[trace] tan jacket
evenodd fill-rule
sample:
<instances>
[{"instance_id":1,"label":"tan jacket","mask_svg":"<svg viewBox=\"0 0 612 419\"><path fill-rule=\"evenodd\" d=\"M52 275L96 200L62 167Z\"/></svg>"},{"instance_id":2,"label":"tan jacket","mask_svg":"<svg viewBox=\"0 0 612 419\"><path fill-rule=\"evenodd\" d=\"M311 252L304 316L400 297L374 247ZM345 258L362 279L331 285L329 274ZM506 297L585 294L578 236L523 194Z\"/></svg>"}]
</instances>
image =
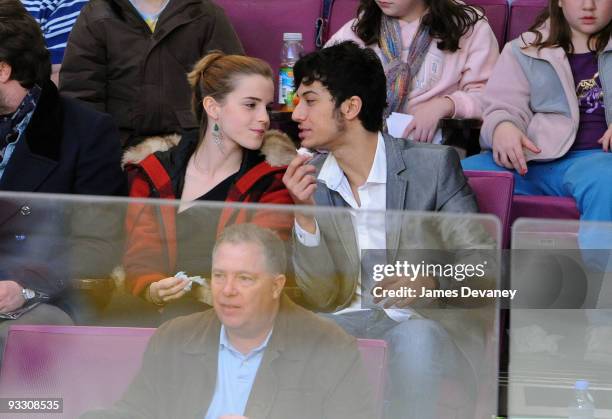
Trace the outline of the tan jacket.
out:
<instances>
[{"instance_id":1,"label":"tan jacket","mask_svg":"<svg viewBox=\"0 0 612 419\"><path fill-rule=\"evenodd\" d=\"M284 295L272 334L256 376L246 407L244 415L250 419L324 419L371 419L375 417L371 401L372 392L369 387L355 340L334 324L296 305ZM122 399L113 410L90 412L83 418L146 418L203 419L213 398L217 376L218 351L221 323L212 309L204 312L175 319L161 326L152 338L146 351L141 370Z\"/></svg>"}]
</instances>

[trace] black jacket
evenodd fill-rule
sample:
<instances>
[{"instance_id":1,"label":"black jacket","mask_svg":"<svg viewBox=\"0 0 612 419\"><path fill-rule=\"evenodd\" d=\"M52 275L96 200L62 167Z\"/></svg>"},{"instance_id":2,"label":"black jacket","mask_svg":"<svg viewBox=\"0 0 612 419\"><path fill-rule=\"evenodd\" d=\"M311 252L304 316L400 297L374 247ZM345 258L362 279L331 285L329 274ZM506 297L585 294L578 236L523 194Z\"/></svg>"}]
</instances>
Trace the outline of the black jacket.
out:
<instances>
[{"instance_id":1,"label":"black jacket","mask_svg":"<svg viewBox=\"0 0 612 419\"><path fill-rule=\"evenodd\" d=\"M23 194L14 192L38 192L59 194L108 195L124 195L126 191L125 176L120 168L121 152L118 132L110 116L94 111L72 99L60 96L50 80L43 87L37 106L23 135L18 142L0 181L0 280L14 280L26 288L31 288L55 297L65 290L73 277L107 277L117 260L117 241L121 241L122 205L90 202L91 198L62 197L39 194Z\"/></svg>"},{"instance_id":2,"label":"black jacket","mask_svg":"<svg viewBox=\"0 0 612 419\"><path fill-rule=\"evenodd\" d=\"M120 128L122 143L134 143L140 137L173 133L198 128L198 123L192 114L190 104L191 91L186 79L186 75L198 59L212 50L221 50L229 54L243 54L243 49L230 23L222 9L208 0L171 0L161 14L153 34L129 0L91 0L82 10L70 36L60 74L60 89L63 93L90 103L98 110L111 114Z\"/></svg>"}]
</instances>

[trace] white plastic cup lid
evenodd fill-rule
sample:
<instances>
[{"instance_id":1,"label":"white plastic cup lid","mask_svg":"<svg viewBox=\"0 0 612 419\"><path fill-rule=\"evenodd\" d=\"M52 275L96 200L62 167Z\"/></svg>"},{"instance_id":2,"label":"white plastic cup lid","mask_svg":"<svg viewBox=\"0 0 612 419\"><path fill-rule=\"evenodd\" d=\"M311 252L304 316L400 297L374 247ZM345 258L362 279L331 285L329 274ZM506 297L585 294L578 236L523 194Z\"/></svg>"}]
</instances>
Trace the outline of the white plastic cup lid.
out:
<instances>
[{"instance_id":1,"label":"white plastic cup lid","mask_svg":"<svg viewBox=\"0 0 612 419\"><path fill-rule=\"evenodd\" d=\"M302 33L284 33L283 36L283 40L286 41L302 41Z\"/></svg>"}]
</instances>

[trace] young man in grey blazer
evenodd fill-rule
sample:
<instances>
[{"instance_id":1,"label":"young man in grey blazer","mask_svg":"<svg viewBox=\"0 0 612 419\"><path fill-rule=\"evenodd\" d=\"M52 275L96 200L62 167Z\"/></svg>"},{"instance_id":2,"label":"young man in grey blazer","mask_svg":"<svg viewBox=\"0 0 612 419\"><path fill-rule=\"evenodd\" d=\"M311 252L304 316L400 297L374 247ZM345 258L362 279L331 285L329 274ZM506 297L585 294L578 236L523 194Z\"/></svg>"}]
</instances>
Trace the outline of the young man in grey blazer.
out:
<instances>
[{"instance_id":1,"label":"young man in grey blazer","mask_svg":"<svg viewBox=\"0 0 612 419\"><path fill-rule=\"evenodd\" d=\"M415 310L424 300L415 297L384 300L385 310L363 310L362 300L372 297L361 282L361 251L367 249L439 249L441 241L450 249L491 247L493 242L481 234L476 234L464 218L435 222L435 229L423 218L396 213L385 213L386 210L408 210L459 213L474 213L478 211L477 203L464 175L455 150L449 147L420 143L394 138L383 132L383 117L386 104L386 80L382 65L373 51L360 48L352 42L344 42L304 56L294 67L296 93L300 100L293 113L293 120L299 124L301 145L312 150L327 151L314 157L298 155L289 166L284 177L284 182L297 205L343 207L351 210L344 212L317 210L296 212L294 261L297 283L308 303L317 310L335 313L328 316L356 337L386 339L390 349L389 417L416 419L440 418L444 401L443 389L448 381L467 388L465 406L456 406L461 418L472 417L476 388L475 370L466 353L480 353L482 340L481 328L444 310L433 310L429 316ZM396 277L382 283L392 290L408 285L416 290L432 290L444 287L434 276L422 276L413 281ZM467 349L462 346L462 341L468 341Z\"/></svg>"}]
</instances>

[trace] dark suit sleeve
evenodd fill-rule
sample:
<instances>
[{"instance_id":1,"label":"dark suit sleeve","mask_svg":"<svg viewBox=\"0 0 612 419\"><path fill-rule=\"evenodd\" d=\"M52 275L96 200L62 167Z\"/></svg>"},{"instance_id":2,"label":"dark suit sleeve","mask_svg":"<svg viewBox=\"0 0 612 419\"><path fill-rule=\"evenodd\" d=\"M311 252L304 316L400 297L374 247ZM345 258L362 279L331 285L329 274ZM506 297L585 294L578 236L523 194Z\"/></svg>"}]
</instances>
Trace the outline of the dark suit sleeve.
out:
<instances>
[{"instance_id":1,"label":"dark suit sleeve","mask_svg":"<svg viewBox=\"0 0 612 419\"><path fill-rule=\"evenodd\" d=\"M66 246L64 225L66 205L63 201L44 199L31 200L28 206L31 210L30 215L24 216L19 212L24 200L18 196L8 196L0 199L0 233L0 280L13 280L25 288L29 288L43 293L52 298L61 293L66 287L67 283L66 279L69 264L66 259ZM22 240L15 240L17 235L24 236Z\"/></svg>"},{"instance_id":2,"label":"dark suit sleeve","mask_svg":"<svg viewBox=\"0 0 612 419\"><path fill-rule=\"evenodd\" d=\"M244 49L234 29L222 8L215 5L212 10L213 18L211 17L207 39L202 49L201 54L203 56L214 50L220 50L228 54L235 54L244 55Z\"/></svg>"},{"instance_id":3,"label":"dark suit sleeve","mask_svg":"<svg viewBox=\"0 0 612 419\"><path fill-rule=\"evenodd\" d=\"M79 198L70 208L70 233L72 249L71 278L107 278L114 267L120 263L120 255L123 245L123 223L125 212L125 205L111 200L89 204L87 199ZM79 136L79 150L76 162L73 193L80 195L99 195L118 196L125 195L126 183L125 175L120 167L121 150L118 132L110 116L95 112L96 119L92 121L90 133L84 133Z\"/></svg>"},{"instance_id":4,"label":"dark suit sleeve","mask_svg":"<svg viewBox=\"0 0 612 419\"><path fill-rule=\"evenodd\" d=\"M106 47L103 36L96 31L97 27L95 23L91 21L90 16L93 7L89 4L84 6L71 31L68 41L59 77L59 87L61 92L71 97L90 103L99 111L106 112Z\"/></svg>"},{"instance_id":5,"label":"dark suit sleeve","mask_svg":"<svg viewBox=\"0 0 612 419\"><path fill-rule=\"evenodd\" d=\"M121 159L122 153L119 133L115 124L110 116L106 114L96 113L97 118L92 122L91 131L82 134L80 139L81 143L77 165L73 193L83 195L125 196L127 193L126 178L121 168Z\"/></svg>"}]
</instances>

